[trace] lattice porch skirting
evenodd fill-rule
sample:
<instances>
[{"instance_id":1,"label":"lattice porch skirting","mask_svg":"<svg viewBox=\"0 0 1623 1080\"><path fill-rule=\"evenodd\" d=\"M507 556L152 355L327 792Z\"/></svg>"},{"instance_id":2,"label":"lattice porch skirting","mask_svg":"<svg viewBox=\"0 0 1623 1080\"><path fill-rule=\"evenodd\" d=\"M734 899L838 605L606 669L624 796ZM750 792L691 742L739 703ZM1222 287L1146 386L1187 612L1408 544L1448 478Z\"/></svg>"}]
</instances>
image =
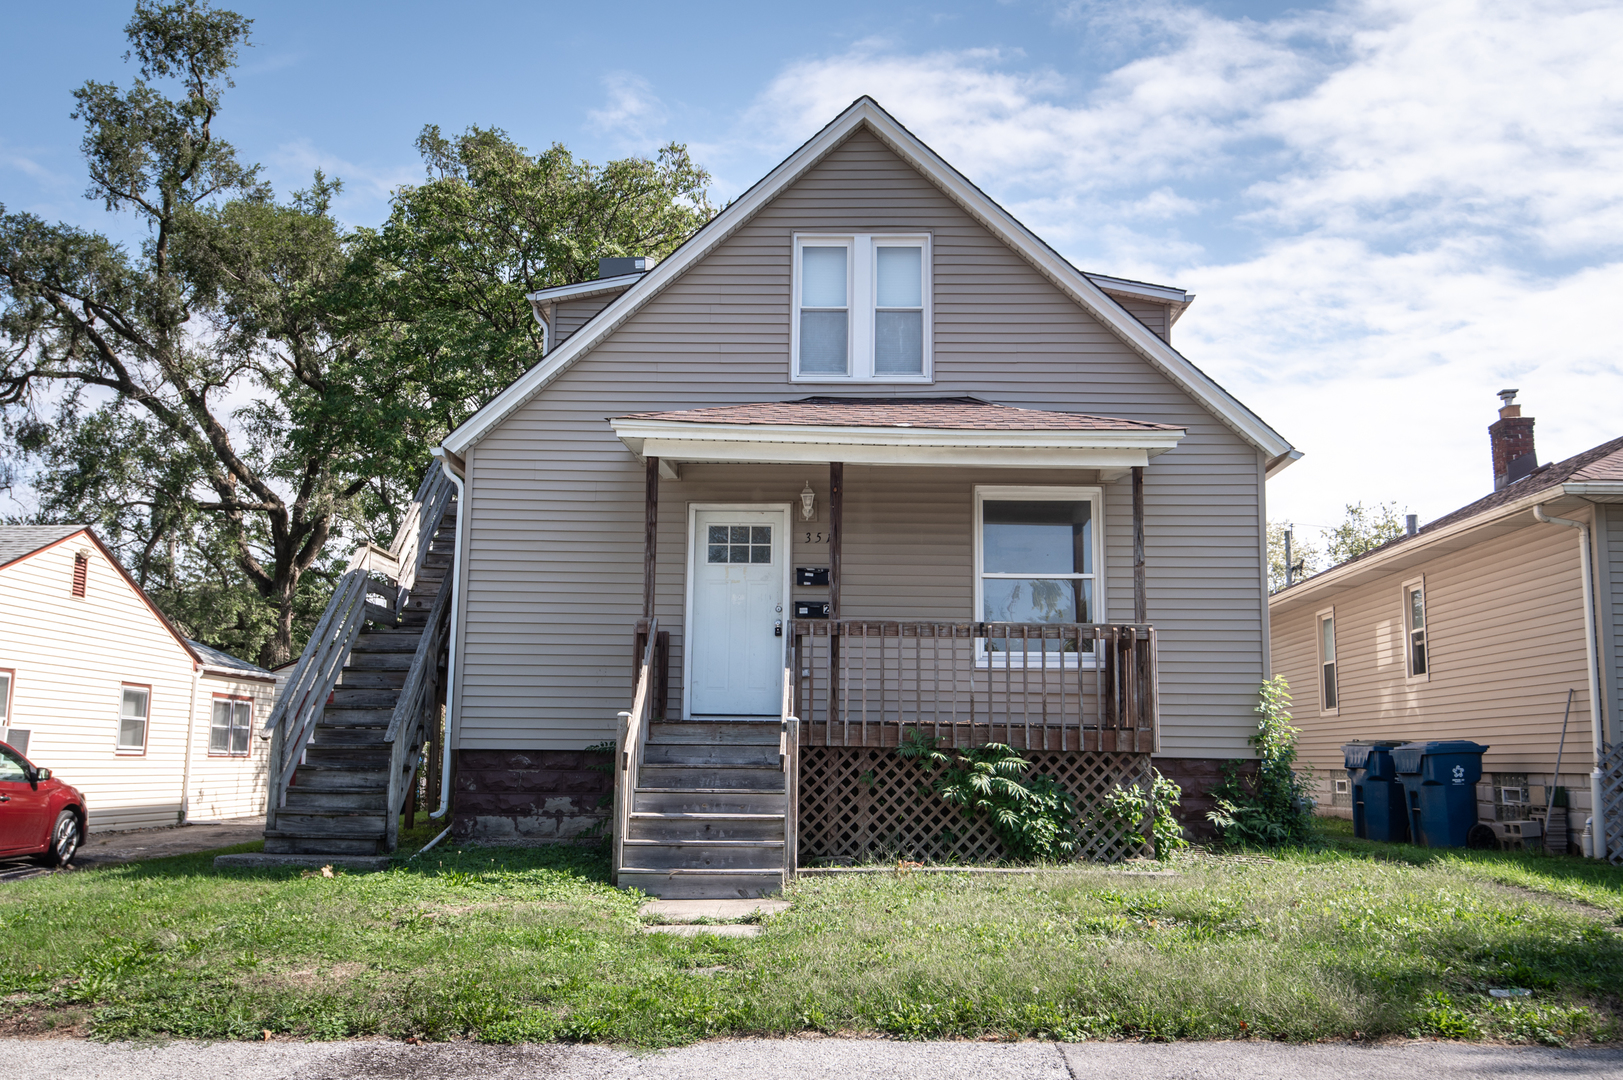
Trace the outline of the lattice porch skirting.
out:
<instances>
[{"instance_id":1,"label":"lattice porch skirting","mask_svg":"<svg viewBox=\"0 0 1623 1080\"><path fill-rule=\"evenodd\" d=\"M837 859L874 860L906 859L942 863L988 863L1004 858L1004 850L990 826L980 819L968 820L931 790L928 773L915 762L901 758L890 748L803 746L799 750L798 864L806 868ZM1071 795L1079 810L1078 833L1083 842L1079 860L1109 862L1151 853L1146 821L1137 831L1102 814L1102 797L1119 787L1148 784L1152 770L1149 754L1088 751L1031 751L1032 773L1053 776Z\"/></svg>"}]
</instances>

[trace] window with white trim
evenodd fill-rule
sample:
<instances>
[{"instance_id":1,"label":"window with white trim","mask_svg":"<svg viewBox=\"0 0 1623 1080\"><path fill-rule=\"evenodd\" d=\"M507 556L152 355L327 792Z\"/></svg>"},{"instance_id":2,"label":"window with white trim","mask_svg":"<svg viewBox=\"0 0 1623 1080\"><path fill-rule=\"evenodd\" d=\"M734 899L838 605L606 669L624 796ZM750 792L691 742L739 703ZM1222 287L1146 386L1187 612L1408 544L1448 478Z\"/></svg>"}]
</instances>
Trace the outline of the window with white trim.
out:
<instances>
[{"instance_id":1,"label":"window with white trim","mask_svg":"<svg viewBox=\"0 0 1623 1080\"><path fill-rule=\"evenodd\" d=\"M252 717L252 700L244 698L226 698L216 697L213 702L210 732L209 754L214 755L246 756L249 752Z\"/></svg>"},{"instance_id":2,"label":"window with white trim","mask_svg":"<svg viewBox=\"0 0 1623 1080\"><path fill-rule=\"evenodd\" d=\"M13 673L8 670L0 670L0 729L9 726L11 693L13 678Z\"/></svg>"},{"instance_id":3,"label":"window with white trim","mask_svg":"<svg viewBox=\"0 0 1623 1080\"><path fill-rule=\"evenodd\" d=\"M116 748L121 751L145 752L150 700L150 688L135 686L123 686L121 692L120 707Z\"/></svg>"},{"instance_id":4,"label":"window with white trim","mask_svg":"<svg viewBox=\"0 0 1623 1080\"><path fill-rule=\"evenodd\" d=\"M1101 600L1100 493L1094 488L984 487L976 488L976 568L975 617L978 622L1086 624L1096 622ZM987 642L987 652L1072 654L1092 652L1094 643L1073 638L1049 640L1037 647L994 639Z\"/></svg>"},{"instance_id":5,"label":"window with white trim","mask_svg":"<svg viewBox=\"0 0 1623 1080\"><path fill-rule=\"evenodd\" d=\"M1424 583L1423 579L1417 579L1403 584L1403 619L1405 630L1406 676L1411 679L1427 679L1429 671L1429 660L1427 648L1427 638Z\"/></svg>"},{"instance_id":6,"label":"window with white trim","mask_svg":"<svg viewBox=\"0 0 1623 1080\"><path fill-rule=\"evenodd\" d=\"M1337 713L1339 705L1334 613L1332 608L1316 614L1316 629L1318 660L1320 673L1320 713Z\"/></svg>"},{"instance_id":7,"label":"window with white trim","mask_svg":"<svg viewBox=\"0 0 1623 1080\"><path fill-rule=\"evenodd\" d=\"M858 234L841 236L798 235L794 242L792 345L792 375L798 381L830 381L928 382L931 376L930 239L927 235Z\"/></svg>"}]
</instances>

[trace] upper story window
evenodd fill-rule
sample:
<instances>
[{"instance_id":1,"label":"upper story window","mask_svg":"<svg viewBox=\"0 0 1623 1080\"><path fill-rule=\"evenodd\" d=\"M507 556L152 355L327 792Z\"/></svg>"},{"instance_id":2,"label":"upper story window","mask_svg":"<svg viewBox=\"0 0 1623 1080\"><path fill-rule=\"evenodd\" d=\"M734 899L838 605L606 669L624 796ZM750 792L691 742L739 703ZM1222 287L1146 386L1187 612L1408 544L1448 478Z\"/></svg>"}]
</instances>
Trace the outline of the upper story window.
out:
<instances>
[{"instance_id":1,"label":"upper story window","mask_svg":"<svg viewBox=\"0 0 1623 1080\"><path fill-rule=\"evenodd\" d=\"M1429 670L1427 644L1424 584L1423 579L1417 579L1403 585L1404 618L1407 636L1406 647L1407 678L1426 678Z\"/></svg>"},{"instance_id":2,"label":"upper story window","mask_svg":"<svg viewBox=\"0 0 1623 1080\"><path fill-rule=\"evenodd\" d=\"M793 377L799 381L834 381L928 382L931 376L930 336L930 243L927 235L858 234L841 236L797 235L794 250L792 344Z\"/></svg>"}]
</instances>

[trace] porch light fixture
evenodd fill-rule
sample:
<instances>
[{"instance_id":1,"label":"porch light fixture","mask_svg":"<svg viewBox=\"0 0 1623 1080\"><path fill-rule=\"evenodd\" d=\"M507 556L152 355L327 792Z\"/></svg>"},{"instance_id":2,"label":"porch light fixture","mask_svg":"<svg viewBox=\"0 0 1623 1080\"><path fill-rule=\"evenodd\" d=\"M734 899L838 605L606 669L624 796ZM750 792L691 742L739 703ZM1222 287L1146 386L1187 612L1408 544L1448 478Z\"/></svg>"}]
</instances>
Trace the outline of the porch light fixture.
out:
<instances>
[{"instance_id":1,"label":"porch light fixture","mask_svg":"<svg viewBox=\"0 0 1623 1080\"><path fill-rule=\"evenodd\" d=\"M800 494L801 512L800 520L808 522L815 520L815 492L808 481Z\"/></svg>"}]
</instances>

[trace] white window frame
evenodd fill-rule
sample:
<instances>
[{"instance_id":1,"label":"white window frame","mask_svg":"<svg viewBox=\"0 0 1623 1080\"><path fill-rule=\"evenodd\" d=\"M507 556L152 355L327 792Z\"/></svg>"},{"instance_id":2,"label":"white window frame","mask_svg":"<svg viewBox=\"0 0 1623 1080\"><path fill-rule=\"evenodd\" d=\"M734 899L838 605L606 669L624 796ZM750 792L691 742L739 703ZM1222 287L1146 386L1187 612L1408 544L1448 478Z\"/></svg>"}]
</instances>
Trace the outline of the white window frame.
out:
<instances>
[{"instance_id":1,"label":"white window frame","mask_svg":"<svg viewBox=\"0 0 1623 1080\"><path fill-rule=\"evenodd\" d=\"M151 684L124 683L120 685L115 712L115 751L121 755L144 756L150 743L153 706L153 691ZM130 691L138 691L146 695L146 707L142 730L142 742L138 745L127 745L122 742L123 724L124 718L122 708L125 694Z\"/></svg>"},{"instance_id":2,"label":"white window frame","mask_svg":"<svg viewBox=\"0 0 1623 1080\"><path fill-rule=\"evenodd\" d=\"M5 679L4 693L0 693L0 729L11 727L12 711L12 698L16 680L15 669L0 668L0 676Z\"/></svg>"},{"instance_id":3,"label":"white window frame","mask_svg":"<svg viewBox=\"0 0 1623 1080\"><path fill-rule=\"evenodd\" d=\"M932 235L928 233L797 233L793 235L791 279L791 382L831 384L927 384L933 382L933 290ZM801 251L806 247L844 247L847 253L848 373L844 375L820 373L800 374ZM916 246L921 246L922 352L920 375L875 374L874 359L877 313L877 248L887 246Z\"/></svg>"},{"instance_id":4,"label":"white window frame","mask_svg":"<svg viewBox=\"0 0 1623 1080\"><path fill-rule=\"evenodd\" d=\"M1429 598L1426 589L1424 575L1404 582L1401 587L1400 598L1402 606L1400 622L1402 627L1405 683L1428 683L1431 669ZM1410 624L1410 597L1415 590L1421 592L1425 623L1421 630L1426 670L1418 674L1414 672L1413 657L1413 629Z\"/></svg>"},{"instance_id":5,"label":"white window frame","mask_svg":"<svg viewBox=\"0 0 1623 1080\"><path fill-rule=\"evenodd\" d=\"M977 622L985 621L983 581L989 576L995 578L1061 577L1073 580L1092 580L1095 618L1106 622L1104 522L1103 488L1095 486L976 485L974 489L973 530L973 619ZM1090 524L1094 567L1091 573L1051 574L985 573L984 567L983 506L988 501L1090 501ZM1042 654L1044 666L1097 667L1100 659L1100 652L1079 653ZM1013 665L1014 653L1002 653L1002 663L995 663L983 640L977 639L975 663L982 667Z\"/></svg>"},{"instance_id":6,"label":"white window frame","mask_svg":"<svg viewBox=\"0 0 1623 1080\"><path fill-rule=\"evenodd\" d=\"M208 757L247 757L253 754L252 734L254 722L255 702L251 696L236 694L214 693L211 698L210 713ZM214 723L214 712L222 702L232 709L226 729L226 749L222 751L214 749L213 736L217 727ZM239 729L235 722L236 707L246 704L248 712L248 721L244 729L248 732L246 747L243 751L233 750L233 737Z\"/></svg>"},{"instance_id":7,"label":"white window frame","mask_svg":"<svg viewBox=\"0 0 1623 1080\"><path fill-rule=\"evenodd\" d=\"M1338 716L1342 694L1339 685L1340 668L1338 635L1335 620L1335 609L1331 607L1316 611L1313 626L1316 661L1316 684L1320 716ZM1327 620L1331 621L1331 643L1334 654L1330 661L1334 666L1332 687L1335 699L1335 705L1325 707L1325 668L1323 623Z\"/></svg>"}]
</instances>

